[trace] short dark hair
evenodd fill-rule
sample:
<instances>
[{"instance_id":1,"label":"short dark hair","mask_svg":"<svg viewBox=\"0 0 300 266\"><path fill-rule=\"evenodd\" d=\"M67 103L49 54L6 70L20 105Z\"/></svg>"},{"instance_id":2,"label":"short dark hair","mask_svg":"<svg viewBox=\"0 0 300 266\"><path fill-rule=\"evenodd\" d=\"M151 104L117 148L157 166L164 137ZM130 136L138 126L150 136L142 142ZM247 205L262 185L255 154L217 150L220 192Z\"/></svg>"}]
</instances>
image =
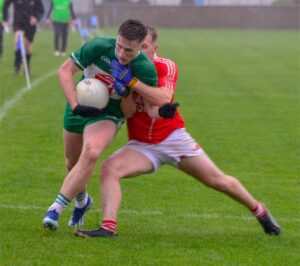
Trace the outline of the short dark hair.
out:
<instances>
[{"instance_id":1,"label":"short dark hair","mask_svg":"<svg viewBox=\"0 0 300 266\"><path fill-rule=\"evenodd\" d=\"M158 38L158 34L156 30L153 26L148 26L146 27L147 29L148 34L152 35L151 36L151 42L156 42Z\"/></svg>"},{"instance_id":2,"label":"short dark hair","mask_svg":"<svg viewBox=\"0 0 300 266\"><path fill-rule=\"evenodd\" d=\"M129 19L127 20L121 24L118 30L118 34L120 35L127 40L131 41L135 41L142 42L145 38L147 35L147 29L146 27L141 21L133 19Z\"/></svg>"}]
</instances>

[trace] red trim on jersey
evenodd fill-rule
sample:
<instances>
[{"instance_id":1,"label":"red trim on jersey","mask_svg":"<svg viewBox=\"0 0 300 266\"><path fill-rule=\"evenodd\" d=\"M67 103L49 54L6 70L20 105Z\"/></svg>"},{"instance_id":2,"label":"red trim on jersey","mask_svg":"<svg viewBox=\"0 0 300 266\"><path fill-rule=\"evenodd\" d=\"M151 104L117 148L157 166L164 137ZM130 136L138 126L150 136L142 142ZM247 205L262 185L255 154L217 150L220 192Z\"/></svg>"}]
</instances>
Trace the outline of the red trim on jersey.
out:
<instances>
[{"instance_id":1,"label":"red trim on jersey","mask_svg":"<svg viewBox=\"0 0 300 266\"><path fill-rule=\"evenodd\" d=\"M107 87L109 92L109 95L111 95L113 91L114 87L114 80L112 76L107 74L99 73L95 75L95 78L99 80L104 83Z\"/></svg>"},{"instance_id":2,"label":"red trim on jersey","mask_svg":"<svg viewBox=\"0 0 300 266\"><path fill-rule=\"evenodd\" d=\"M176 113L174 118L170 119L162 119L164 118L154 119L150 118L144 110L144 102L142 96L134 92L133 99L137 106L137 110L133 117L128 119L127 120L128 135L130 140L134 139L140 141L154 144L158 143L162 141L166 138L176 129L184 127L184 120L178 112ZM154 62L157 71L158 79L158 87L167 87L171 89L175 92L176 88L176 83L178 75L178 70L176 64L172 61L163 57L156 55Z\"/></svg>"}]
</instances>

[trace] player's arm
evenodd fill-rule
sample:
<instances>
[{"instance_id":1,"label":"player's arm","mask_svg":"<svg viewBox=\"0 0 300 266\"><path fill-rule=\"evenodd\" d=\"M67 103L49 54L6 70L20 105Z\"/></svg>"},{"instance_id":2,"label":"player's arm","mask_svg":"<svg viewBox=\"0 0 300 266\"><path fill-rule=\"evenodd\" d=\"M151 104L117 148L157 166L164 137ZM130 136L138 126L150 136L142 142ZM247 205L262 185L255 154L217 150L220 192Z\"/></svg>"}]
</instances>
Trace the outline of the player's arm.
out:
<instances>
[{"instance_id":1,"label":"player's arm","mask_svg":"<svg viewBox=\"0 0 300 266\"><path fill-rule=\"evenodd\" d=\"M176 86L177 74L177 68L174 62L169 64L165 64L165 67L156 69L159 73L158 74L158 87L152 87L144 83L140 80L136 80L133 84L132 89L141 95L151 104L160 106L164 104L172 102ZM135 78L133 76L133 81Z\"/></svg>"},{"instance_id":2,"label":"player's arm","mask_svg":"<svg viewBox=\"0 0 300 266\"><path fill-rule=\"evenodd\" d=\"M117 60L113 60L111 64L112 72L112 76L117 80L132 90L138 93L152 105L161 105L170 102L173 96L173 90L166 87L162 87L158 89L157 87L152 87L144 83L133 76L128 66L124 66L120 64Z\"/></svg>"},{"instance_id":3,"label":"player's arm","mask_svg":"<svg viewBox=\"0 0 300 266\"><path fill-rule=\"evenodd\" d=\"M29 21L31 26L33 26L37 25L38 21L40 21L40 20L44 14L44 9L43 5L41 1L36 1L38 2L35 2L34 14L31 16L30 17L30 21Z\"/></svg>"},{"instance_id":4,"label":"player's arm","mask_svg":"<svg viewBox=\"0 0 300 266\"><path fill-rule=\"evenodd\" d=\"M174 118L175 115L177 111L177 107L179 106L179 103L166 103L160 106L154 105L153 105L147 101L145 101L145 109L147 113L150 117L155 119L159 118L163 118L167 119L170 118Z\"/></svg>"},{"instance_id":5,"label":"player's arm","mask_svg":"<svg viewBox=\"0 0 300 266\"><path fill-rule=\"evenodd\" d=\"M130 92L129 95L125 96L121 98L121 105L122 111L125 117L128 118L132 117L133 115L136 111L136 105L133 100L132 96L132 92Z\"/></svg>"},{"instance_id":6,"label":"player's arm","mask_svg":"<svg viewBox=\"0 0 300 266\"><path fill-rule=\"evenodd\" d=\"M73 75L78 72L82 70L76 66L74 62L70 59L67 59L61 66L59 69L58 74L58 78L59 80L64 93L71 107L73 114L78 115L85 117L91 117L97 115L101 113L101 110L97 108L81 105L78 103L75 92L75 85L73 79Z\"/></svg>"},{"instance_id":7,"label":"player's arm","mask_svg":"<svg viewBox=\"0 0 300 266\"><path fill-rule=\"evenodd\" d=\"M78 72L82 70L81 69L77 67L73 61L69 58L60 66L58 73L58 78L60 82L61 87L63 90L64 94L70 105L72 110L78 105L78 102L76 98L75 89L75 85L73 79L73 75Z\"/></svg>"},{"instance_id":8,"label":"player's arm","mask_svg":"<svg viewBox=\"0 0 300 266\"><path fill-rule=\"evenodd\" d=\"M135 85L136 86L131 87L132 90L138 93L151 104L160 106L161 105L170 102L173 97L173 90L166 87L162 87L156 88L158 87L152 87L138 80L137 81Z\"/></svg>"}]
</instances>

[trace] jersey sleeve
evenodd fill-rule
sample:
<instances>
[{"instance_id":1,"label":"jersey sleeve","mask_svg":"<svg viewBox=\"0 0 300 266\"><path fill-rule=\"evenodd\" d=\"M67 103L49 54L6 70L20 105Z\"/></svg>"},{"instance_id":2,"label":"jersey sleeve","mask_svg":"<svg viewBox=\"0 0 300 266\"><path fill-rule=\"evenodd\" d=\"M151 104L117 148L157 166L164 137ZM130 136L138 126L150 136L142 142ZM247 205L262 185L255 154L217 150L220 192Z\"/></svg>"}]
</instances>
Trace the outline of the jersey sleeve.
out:
<instances>
[{"instance_id":1,"label":"jersey sleeve","mask_svg":"<svg viewBox=\"0 0 300 266\"><path fill-rule=\"evenodd\" d=\"M71 58L76 65L81 69L83 70L93 63L94 59L94 50L95 46L93 42L91 41L86 43L81 47L71 54Z\"/></svg>"},{"instance_id":2,"label":"jersey sleeve","mask_svg":"<svg viewBox=\"0 0 300 266\"><path fill-rule=\"evenodd\" d=\"M178 76L178 70L177 66L173 61L169 60L165 60L161 62L160 62L158 67L157 65L158 77L159 77L158 82L158 87L166 87L175 91L176 87L176 83Z\"/></svg>"},{"instance_id":3,"label":"jersey sleeve","mask_svg":"<svg viewBox=\"0 0 300 266\"><path fill-rule=\"evenodd\" d=\"M153 87L157 87L157 81L158 81L156 69L154 65L150 59L143 53L141 53L138 57L133 60L130 65L132 72L137 79L148 85Z\"/></svg>"},{"instance_id":4,"label":"jersey sleeve","mask_svg":"<svg viewBox=\"0 0 300 266\"><path fill-rule=\"evenodd\" d=\"M106 39L104 38L97 37L86 43L81 47L74 52L70 56L73 61L79 68L83 70L89 66L90 65L96 62L98 58L106 52L109 47L109 45Z\"/></svg>"}]
</instances>

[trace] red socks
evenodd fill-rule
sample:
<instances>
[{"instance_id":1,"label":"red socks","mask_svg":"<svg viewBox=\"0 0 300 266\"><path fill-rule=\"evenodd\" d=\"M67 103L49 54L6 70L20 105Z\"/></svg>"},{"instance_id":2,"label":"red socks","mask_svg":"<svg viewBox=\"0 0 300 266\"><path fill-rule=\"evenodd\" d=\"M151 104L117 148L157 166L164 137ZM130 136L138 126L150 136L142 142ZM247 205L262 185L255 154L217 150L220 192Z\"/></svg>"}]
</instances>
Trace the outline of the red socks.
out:
<instances>
[{"instance_id":1,"label":"red socks","mask_svg":"<svg viewBox=\"0 0 300 266\"><path fill-rule=\"evenodd\" d=\"M254 216L257 216L255 217L259 218L263 217L266 213L267 210L266 209L262 204L258 202L255 208L251 210Z\"/></svg>"},{"instance_id":2,"label":"red socks","mask_svg":"<svg viewBox=\"0 0 300 266\"><path fill-rule=\"evenodd\" d=\"M101 227L107 230L108 230L113 233L116 233L117 225L116 221L110 220L104 220L102 221L102 225Z\"/></svg>"}]
</instances>

